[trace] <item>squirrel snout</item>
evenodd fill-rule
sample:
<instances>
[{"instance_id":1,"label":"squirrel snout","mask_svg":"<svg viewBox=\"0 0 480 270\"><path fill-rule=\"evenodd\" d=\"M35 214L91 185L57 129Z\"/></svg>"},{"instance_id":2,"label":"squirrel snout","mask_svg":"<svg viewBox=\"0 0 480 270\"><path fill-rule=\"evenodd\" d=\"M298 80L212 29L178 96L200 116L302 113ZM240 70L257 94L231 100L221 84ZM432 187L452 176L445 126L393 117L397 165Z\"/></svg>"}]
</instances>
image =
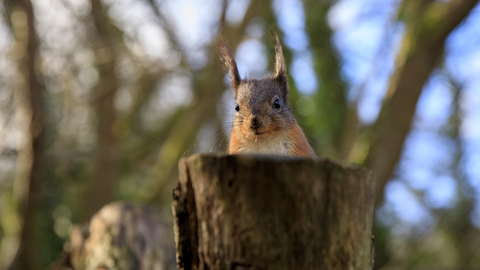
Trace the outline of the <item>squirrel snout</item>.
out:
<instances>
[{"instance_id":1,"label":"squirrel snout","mask_svg":"<svg viewBox=\"0 0 480 270\"><path fill-rule=\"evenodd\" d=\"M257 116L255 116L250 119L250 124L249 124L252 129L256 129L260 127L262 124L260 120L259 120Z\"/></svg>"}]
</instances>

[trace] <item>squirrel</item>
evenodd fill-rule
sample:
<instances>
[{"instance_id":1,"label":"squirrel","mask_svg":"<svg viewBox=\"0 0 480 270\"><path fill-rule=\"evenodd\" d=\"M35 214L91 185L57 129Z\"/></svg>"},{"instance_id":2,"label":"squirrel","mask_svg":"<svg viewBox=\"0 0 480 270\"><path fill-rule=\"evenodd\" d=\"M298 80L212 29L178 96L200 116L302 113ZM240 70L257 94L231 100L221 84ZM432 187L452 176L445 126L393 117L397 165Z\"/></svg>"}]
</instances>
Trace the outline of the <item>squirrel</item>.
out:
<instances>
[{"instance_id":1,"label":"squirrel","mask_svg":"<svg viewBox=\"0 0 480 270\"><path fill-rule=\"evenodd\" d=\"M241 79L234 57L226 41L221 37L217 37L217 42L221 55L221 59L226 70L230 72L230 77L236 103L233 125L228 148L228 154L239 154L243 153L260 154L273 154L316 158L315 154L307 139L290 110L288 97L289 93L288 80L283 52L278 37L275 33L275 73L260 79Z\"/></svg>"}]
</instances>

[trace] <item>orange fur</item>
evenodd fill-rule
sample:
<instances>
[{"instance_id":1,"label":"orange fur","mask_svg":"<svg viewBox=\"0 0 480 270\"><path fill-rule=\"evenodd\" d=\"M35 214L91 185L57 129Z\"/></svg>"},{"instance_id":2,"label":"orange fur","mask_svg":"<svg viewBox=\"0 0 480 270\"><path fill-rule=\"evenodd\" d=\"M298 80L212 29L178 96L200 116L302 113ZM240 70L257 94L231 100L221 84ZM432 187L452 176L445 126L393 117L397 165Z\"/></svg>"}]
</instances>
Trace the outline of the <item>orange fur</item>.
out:
<instances>
[{"instance_id":1,"label":"orange fur","mask_svg":"<svg viewBox=\"0 0 480 270\"><path fill-rule=\"evenodd\" d=\"M232 133L231 135L228 149L228 153L231 154L237 154L241 153L240 150L241 142L238 137L236 133L232 129Z\"/></svg>"},{"instance_id":2,"label":"orange fur","mask_svg":"<svg viewBox=\"0 0 480 270\"><path fill-rule=\"evenodd\" d=\"M251 139L246 137L242 132L243 131L242 127L232 129L228 150L228 154L238 154L243 153L242 149L252 145L260 141L267 144L270 142L275 141L275 139L280 137L281 143L285 145L287 150L286 155L315 158L316 156L313 150L309 144L303 132L299 126L295 123L288 132L284 132L280 134L276 133L271 134L266 134L262 136L258 136L256 140Z\"/></svg>"},{"instance_id":3,"label":"orange fur","mask_svg":"<svg viewBox=\"0 0 480 270\"><path fill-rule=\"evenodd\" d=\"M313 150L307 140L303 132L299 126L298 125L294 125L292 129L290 131L288 136L287 136L294 146L292 150L292 155L296 156L309 157L315 158L316 156Z\"/></svg>"}]
</instances>

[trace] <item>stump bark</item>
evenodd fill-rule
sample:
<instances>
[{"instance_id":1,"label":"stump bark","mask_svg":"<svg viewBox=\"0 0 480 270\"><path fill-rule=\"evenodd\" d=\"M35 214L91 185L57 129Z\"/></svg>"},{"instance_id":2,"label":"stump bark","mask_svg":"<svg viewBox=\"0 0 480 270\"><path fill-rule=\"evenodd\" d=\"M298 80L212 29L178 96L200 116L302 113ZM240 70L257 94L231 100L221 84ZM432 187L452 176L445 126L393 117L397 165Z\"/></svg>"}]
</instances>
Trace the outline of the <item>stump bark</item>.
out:
<instances>
[{"instance_id":1,"label":"stump bark","mask_svg":"<svg viewBox=\"0 0 480 270\"><path fill-rule=\"evenodd\" d=\"M328 159L307 159L275 156L215 155L200 154L182 159L179 164L180 174L180 181L173 193L174 200L172 205L175 222L175 236L177 252L177 264L179 269L368 269L371 265L371 242L374 211L374 184L371 172L359 166L342 164Z\"/></svg>"}]
</instances>

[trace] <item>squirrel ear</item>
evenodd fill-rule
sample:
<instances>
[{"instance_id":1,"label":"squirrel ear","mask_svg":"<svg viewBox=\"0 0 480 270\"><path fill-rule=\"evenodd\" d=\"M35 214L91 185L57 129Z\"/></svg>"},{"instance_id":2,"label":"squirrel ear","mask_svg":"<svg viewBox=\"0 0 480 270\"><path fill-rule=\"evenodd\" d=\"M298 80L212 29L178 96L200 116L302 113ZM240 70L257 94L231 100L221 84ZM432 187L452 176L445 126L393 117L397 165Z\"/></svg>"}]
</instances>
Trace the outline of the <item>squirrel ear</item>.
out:
<instances>
[{"instance_id":1,"label":"squirrel ear","mask_svg":"<svg viewBox=\"0 0 480 270\"><path fill-rule=\"evenodd\" d=\"M276 59L275 66L275 79L281 83L282 84L286 84L287 82L287 76L286 71L285 62L281 45L277 34L275 33L274 32L275 42L275 50L276 54L275 59Z\"/></svg>"},{"instance_id":2,"label":"squirrel ear","mask_svg":"<svg viewBox=\"0 0 480 270\"><path fill-rule=\"evenodd\" d=\"M227 72L230 71L231 84L234 88L234 92L239 85L241 81L236 62L229 46L225 39L220 36L219 36L215 38L221 54L221 59L223 63L224 67L227 71Z\"/></svg>"}]
</instances>

